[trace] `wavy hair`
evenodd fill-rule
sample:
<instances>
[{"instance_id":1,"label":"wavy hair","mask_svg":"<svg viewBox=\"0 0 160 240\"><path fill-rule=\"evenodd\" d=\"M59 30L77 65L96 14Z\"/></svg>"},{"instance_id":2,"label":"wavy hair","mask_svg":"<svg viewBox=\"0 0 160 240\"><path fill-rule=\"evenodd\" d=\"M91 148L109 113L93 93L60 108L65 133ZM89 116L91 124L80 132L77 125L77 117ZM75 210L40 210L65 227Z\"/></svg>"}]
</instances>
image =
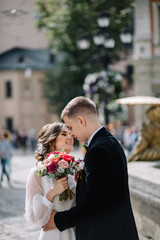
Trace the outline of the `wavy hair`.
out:
<instances>
[{"instance_id":1,"label":"wavy hair","mask_svg":"<svg viewBox=\"0 0 160 240\"><path fill-rule=\"evenodd\" d=\"M38 134L38 142L37 147L35 153L35 157L37 160L38 161L43 161L47 153L48 154L50 151L50 143L52 142L54 146L57 138L61 131L65 126L66 125L60 122L56 122L52 124L48 124L42 127L42 128Z\"/></svg>"}]
</instances>

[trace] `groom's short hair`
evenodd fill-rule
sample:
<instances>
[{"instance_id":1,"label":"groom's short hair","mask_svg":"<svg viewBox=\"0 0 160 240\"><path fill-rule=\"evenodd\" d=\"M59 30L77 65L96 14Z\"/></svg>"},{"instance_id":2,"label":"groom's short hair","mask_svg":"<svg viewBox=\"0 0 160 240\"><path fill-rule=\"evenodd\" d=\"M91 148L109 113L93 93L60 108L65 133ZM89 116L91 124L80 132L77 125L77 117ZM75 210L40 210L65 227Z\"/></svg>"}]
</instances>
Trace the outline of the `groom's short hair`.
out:
<instances>
[{"instance_id":1,"label":"groom's short hair","mask_svg":"<svg viewBox=\"0 0 160 240\"><path fill-rule=\"evenodd\" d=\"M73 117L72 118L77 116L78 115L84 115L93 114L97 114L96 107L95 103L90 99L82 96L80 96L71 100L66 106L63 110L61 116L62 120L66 115L69 118Z\"/></svg>"}]
</instances>

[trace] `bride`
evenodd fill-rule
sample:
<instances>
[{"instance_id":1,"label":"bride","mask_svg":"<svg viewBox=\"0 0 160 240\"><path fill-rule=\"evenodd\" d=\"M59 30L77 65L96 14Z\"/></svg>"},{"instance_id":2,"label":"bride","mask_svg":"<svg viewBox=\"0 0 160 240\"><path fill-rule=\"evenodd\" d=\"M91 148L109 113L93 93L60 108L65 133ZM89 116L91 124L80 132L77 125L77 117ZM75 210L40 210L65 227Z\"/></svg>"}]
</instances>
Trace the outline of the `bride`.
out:
<instances>
[{"instance_id":1,"label":"bride","mask_svg":"<svg viewBox=\"0 0 160 240\"><path fill-rule=\"evenodd\" d=\"M42 226L46 224L52 216L52 210L61 211L67 210L75 205L75 199L68 199L64 201L59 201L59 195L69 187L75 194L76 183L73 176L69 175L67 180L66 177L56 180L51 179L46 176L43 177L37 176L36 167L31 169L28 177L26 187L25 215L27 222L31 223L35 223L42 227ZM49 124L43 126L38 135L38 142L37 149L35 152L35 157L37 161L43 161L47 153L54 151L59 151L63 148L66 153L70 153L73 149L73 138L63 123L57 123ZM75 232L73 228L68 229L62 232L57 229L45 231L41 228L39 240L75 240Z\"/></svg>"}]
</instances>

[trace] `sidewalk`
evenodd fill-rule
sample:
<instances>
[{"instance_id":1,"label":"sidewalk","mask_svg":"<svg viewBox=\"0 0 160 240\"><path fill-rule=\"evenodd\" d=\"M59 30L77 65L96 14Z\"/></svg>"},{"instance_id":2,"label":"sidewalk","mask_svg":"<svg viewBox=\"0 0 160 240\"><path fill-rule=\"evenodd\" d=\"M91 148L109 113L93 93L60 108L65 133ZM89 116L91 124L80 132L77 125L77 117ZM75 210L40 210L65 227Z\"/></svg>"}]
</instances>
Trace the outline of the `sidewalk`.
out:
<instances>
[{"instance_id":1,"label":"sidewalk","mask_svg":"<svg viewBox=\"0 0 160 240\"><path fill-rule=\"evenodd\" d=\"M34 226L27 223L24 217L25 199L25 187L28 174L31 168L35 166L36 160L34 159L34 155L30 152L15 151L12 160L12 167L11 182L14 187L9 187L5 178L0 189L0 240L38 240L39 233L40 231L39 227ZM81 157L81 153L75 152L74 155Z\"/></svg>"},{"instance_id":2,"label":"sidewalk","mask_svg":"<svg viewBox=\"0 0 160 240\"><path fill-rule=\"evenodd\" d=\"M35 161L33 154L29 153L24 156L22 152L19 152L18 155L14 155L12 159L12 167L11 182L13 186L12 188L8 186L6 179L2 184L2 186L0 189L0 240L38 240L39 233L39 229L32 225L27 224L24 217L25 195L25 187L27 176Z\"/></svg>"}]
</instances>

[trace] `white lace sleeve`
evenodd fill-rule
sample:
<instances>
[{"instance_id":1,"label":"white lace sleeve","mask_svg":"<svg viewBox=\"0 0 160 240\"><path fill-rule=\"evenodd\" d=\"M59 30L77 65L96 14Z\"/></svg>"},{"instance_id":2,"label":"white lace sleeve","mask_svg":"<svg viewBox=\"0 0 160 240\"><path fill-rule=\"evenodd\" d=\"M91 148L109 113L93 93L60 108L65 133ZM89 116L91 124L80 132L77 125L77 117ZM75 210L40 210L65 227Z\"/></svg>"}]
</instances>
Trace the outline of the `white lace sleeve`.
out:
<instances>
[{"instance_id":1,"label":"white lace sleeve","mask_svg":"<svg viewBox=\"0 0 160 240\"><path fill-rule=\"evenodd\" d=\"M54 203L50 202L43 193L43 190L41 184L41 178L38 176L37 175L36 168L33 168L30 172L27 180L26 189L25 209L25 217L27 222L31 223L35 223L41 226L47 223L51 214L53 206Z\"/></svg>"}]
</instances>

